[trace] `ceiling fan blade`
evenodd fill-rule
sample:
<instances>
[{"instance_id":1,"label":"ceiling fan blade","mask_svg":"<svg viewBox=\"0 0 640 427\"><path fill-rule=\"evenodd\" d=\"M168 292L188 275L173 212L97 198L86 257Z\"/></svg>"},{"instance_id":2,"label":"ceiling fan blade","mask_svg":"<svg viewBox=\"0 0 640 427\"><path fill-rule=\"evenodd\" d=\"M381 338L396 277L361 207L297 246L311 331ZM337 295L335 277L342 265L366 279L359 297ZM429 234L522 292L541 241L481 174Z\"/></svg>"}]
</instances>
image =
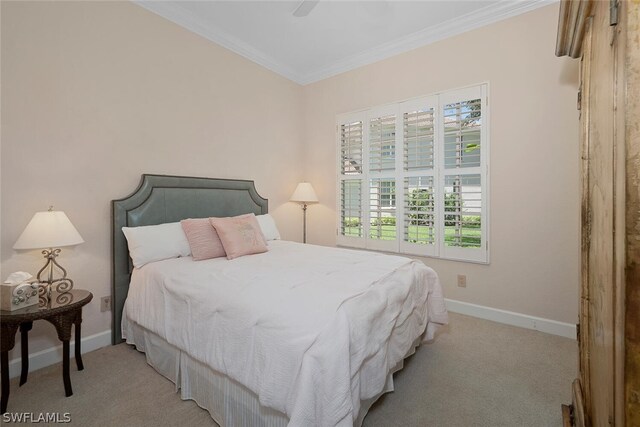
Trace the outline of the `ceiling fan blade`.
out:
<instances>
[{"instance_id":1,"label":"ceiling fan blade","mask_svg":"<svg viewBox=\"0 0 640 427\"><path fill-rule=\"evenodd\" d=\"M293 13L293 16L298 17L304 17L308 15L315 7L319 1L320 0L303 0L295 10Z\"/></svg>"}]
</instances>

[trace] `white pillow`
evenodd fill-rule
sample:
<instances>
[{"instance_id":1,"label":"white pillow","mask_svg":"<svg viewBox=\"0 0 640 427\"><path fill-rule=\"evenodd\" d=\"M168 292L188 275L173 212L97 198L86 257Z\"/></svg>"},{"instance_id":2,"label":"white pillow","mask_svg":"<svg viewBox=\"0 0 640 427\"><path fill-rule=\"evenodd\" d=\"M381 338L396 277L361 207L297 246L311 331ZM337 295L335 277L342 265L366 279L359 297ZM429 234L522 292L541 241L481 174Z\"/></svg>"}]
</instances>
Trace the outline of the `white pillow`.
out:
<instances>
[{"instance_id":1,"label":"white pillow","mask_svg":"<svg viewBox=\"0 0 640 427\"><path fill-rule=\"evenodd\" d=\"M190 247L187 239L180 222L174 222L151 226L129 227L122 227L122 230L127 240L129 251L134 267L139 268L146 264L151 262L173 258L188 256L190 255Z\"/></svg>"},{"instance_id":2,"label":"white pillow","mask_svg":"<svg viewBox=\"0 0 640 427\"><path fill-rule=\"evenodd\" d=\"M278 230L274 220L272 216L268 214L263 215L257 215L256 218L263 233L267 241L272 240L281 240L280 234Z\"/></svg>"}]
</instances>

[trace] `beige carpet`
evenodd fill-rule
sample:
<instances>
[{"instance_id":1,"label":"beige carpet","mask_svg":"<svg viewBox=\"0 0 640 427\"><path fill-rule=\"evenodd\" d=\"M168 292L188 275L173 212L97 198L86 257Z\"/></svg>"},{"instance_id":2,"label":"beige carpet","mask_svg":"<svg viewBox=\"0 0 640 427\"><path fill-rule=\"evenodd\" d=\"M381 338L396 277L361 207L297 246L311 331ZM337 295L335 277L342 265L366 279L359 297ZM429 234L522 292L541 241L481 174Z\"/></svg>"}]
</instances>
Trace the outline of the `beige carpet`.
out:
<instances>
[{"instance_id":1,"label":"beige carpet","mask_svg":"<svg viewBox=\"0 0 640 427\"><path fill-rule=\"evenodd\" d=\"M421 346L416 353L406 361L404 369L395 375L395 392L384 395L374 406L365 419L364 426L451 426L455 427L484 426L529 426L534 427L561 426L560 404L570 402L570 385L577 372L577 343L572 340L451 313L451 324L439 334L434 343ZM85 371L77 372L73 360L71 376L74 396L64 398L60 364L30 373L28 382L20 388L16 379L12 380L8 412L69 412L74 426L215 426L209 415L192 401L181 401L172 383L155 372L146 362L145 356L125 344L100 349L83 356Z\"/></svg>"}]
</instances>

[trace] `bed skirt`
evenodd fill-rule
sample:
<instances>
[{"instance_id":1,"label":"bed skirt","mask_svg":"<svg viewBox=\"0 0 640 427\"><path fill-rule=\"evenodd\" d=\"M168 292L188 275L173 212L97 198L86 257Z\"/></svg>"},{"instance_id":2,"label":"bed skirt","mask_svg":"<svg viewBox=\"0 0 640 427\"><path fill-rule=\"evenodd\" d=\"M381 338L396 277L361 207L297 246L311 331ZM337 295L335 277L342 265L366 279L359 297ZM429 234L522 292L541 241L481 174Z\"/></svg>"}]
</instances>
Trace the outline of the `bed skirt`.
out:
<instances>
[{"instance_id":1,"label":"bed skirt","mask_svg":"<svg viewBox=\"0 0 640 427\"><path fill-rule=\"evenodd\" d=\"M222 427L286 427L290 421L287 415L279 411L261 405L256 394L233 379L196 360L154 333L135 323L123 318L122 327L127 344L134 345L138 351L145 352L147 363L162 375L174 383L183 400L192 400L202 408L207 410L215 421ZM393 373L403 368L403 360L388 373L387 380L383 391L374 398L362 401L358 418L354 423L354 427L360 427L370 407L382 394L393 391ZM423 337L419 337L411 347L405 358L413 354Z\"/></svg>"}]
</instances>

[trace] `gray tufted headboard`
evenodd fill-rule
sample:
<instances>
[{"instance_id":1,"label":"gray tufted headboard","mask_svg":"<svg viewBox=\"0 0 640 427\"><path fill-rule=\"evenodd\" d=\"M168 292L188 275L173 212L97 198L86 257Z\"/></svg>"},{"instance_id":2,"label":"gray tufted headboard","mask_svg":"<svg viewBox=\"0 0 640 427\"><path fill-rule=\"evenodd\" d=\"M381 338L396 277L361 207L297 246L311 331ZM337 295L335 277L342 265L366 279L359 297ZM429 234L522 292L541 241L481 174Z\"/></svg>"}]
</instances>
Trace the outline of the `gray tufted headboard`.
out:
<instances>
[{"instance_id":1,"label":"gray tufted headboard","mask_svg":"<svg viewBox=\"0 0 640 427\"><path fill-rule=\"evenodd\" d=\"M122 342L121 329L121 322L124 303L127 296L132 268L126 240L121 228L125 226L131 227L174 222L189 218L224 217L248 213L263 214L268 213L268 200L258 195L253 181L245 180L219 179L144 174L138 189L126 198L112 201L112 343L116 344Z\"/></svg>"}]
</instances>

